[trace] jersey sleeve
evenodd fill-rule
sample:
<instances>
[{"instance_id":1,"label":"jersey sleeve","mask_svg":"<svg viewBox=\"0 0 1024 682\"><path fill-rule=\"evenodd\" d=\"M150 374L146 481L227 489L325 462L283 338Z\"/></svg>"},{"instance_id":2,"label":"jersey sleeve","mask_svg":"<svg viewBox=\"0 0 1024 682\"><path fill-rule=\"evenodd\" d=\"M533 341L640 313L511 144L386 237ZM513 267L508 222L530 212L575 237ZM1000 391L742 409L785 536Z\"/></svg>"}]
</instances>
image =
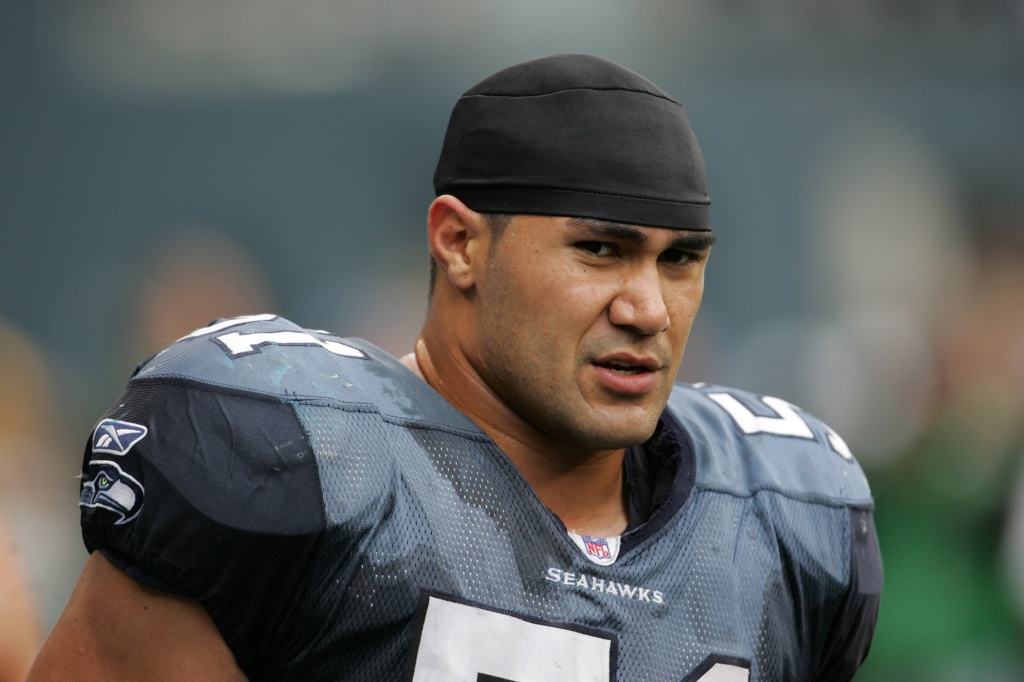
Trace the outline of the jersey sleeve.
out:
<instances>
[{"instance_id":1,"label":"jersey sleeve","mask_svg":"<svg viewBox=\"0 0 1024 682\"><path fill-rule=\"evenodd\" d=\"M797 592L816 598L799 599L803 610L796 618L805 639L803 649L818 652L818 660L811 663L815 681L851 680L868 653L877 620L883 580L881 556L872 515L874 503L865 474L841 437L821 420L784 400L715 385L702 384L692 387L677 387L670 404L696 445L698 468L697 486L738 496L761 497L763 502L771 501L770 512L789 569L800 578Z\"/></svg>"},{"instance_id":2,"label":"jersey sleeve","mask_svg":"<svg viewBox=\"0 0 1024 682\"><path fill-rule=\"evenodd\" d=\"M849 586L844 599L835 615L827 637L819 670L815 679L821 682L845 682L853 679L856 672L868 654L878 617L883 580L883 571L879 544L871 511L864 509L850 509L851 532L851 553Z\"/></svg>"},{"instance_id":3,"label":"jersey sleeve","mask_svg":"<svg viewBox=\"0 0 1024 682\"><path fill-rule=\"evenodd\" d=\"M253 678L261 678L295 653L302 625L290 616L305 587L302 575L315 554L325 525L321 491L315 457L291 405L283 400L189 382L164 379L146 381L136 378L93 430L83 460L80 506L84 541L89 551L101 550L132 575L153 577L148 585L164 585L175 592L198 600L208 611L243 670Z\"/></svg>"}]
</instances>

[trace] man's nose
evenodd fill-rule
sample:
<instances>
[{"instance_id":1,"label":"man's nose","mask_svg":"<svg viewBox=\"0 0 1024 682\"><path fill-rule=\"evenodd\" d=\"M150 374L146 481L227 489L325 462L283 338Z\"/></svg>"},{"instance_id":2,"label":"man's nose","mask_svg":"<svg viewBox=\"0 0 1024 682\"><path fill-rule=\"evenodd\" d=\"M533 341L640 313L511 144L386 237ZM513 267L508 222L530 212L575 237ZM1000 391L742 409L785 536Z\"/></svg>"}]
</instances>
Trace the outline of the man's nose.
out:
<instances>
[{"instance_id":1,"label":"man's nose","mask_svg":"<svg viewBox=\"0 0 1024 682\"><path fill-rule=\"evenodd\" d=\"M630 328L643 335L653 335L669 329L671 322L662 289L662 283L656 265L632 272L623 282L622 289L609 306L609 318L613 325Z\"/></svg>"}]
</instances>

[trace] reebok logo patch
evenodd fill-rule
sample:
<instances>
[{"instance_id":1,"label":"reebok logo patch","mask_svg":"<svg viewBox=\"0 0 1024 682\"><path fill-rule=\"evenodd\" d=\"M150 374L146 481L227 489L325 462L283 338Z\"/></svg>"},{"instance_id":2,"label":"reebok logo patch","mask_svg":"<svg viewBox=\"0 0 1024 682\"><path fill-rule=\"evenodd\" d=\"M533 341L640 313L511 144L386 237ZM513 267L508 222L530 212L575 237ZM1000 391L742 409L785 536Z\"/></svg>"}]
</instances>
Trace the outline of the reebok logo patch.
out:
<instances>
[{"instance_id":1,"label":"reebok logo patch","mask_svg":"<svg viewBox=\"0 0 1024 682\"><path fill-rule=\"evenodd\" d=\"M147 435L148 429L141 425L113 419L104 419L96 428L93 434L92 449L93 453L105 453L120 456L125 454L138 442Z\"/></svg>"}]
</instances>

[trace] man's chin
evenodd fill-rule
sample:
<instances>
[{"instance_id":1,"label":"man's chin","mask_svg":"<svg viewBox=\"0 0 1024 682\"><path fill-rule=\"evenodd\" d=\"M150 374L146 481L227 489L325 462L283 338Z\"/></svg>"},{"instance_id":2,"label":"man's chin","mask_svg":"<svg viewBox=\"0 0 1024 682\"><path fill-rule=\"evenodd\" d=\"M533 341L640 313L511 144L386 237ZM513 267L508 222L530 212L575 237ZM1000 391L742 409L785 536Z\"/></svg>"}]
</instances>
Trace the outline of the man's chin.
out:
<instances>
[{"instance_id":1,"label":"man's chin","mask_svg":"<svg viewBox=\"0 0 1024 682\"><path fill-rule=\"evenodd\" d=\"M644 410L639 414L631 414L621 415L611 414L601 415L588 432L586 439L588 448L596 450L607 450L632 447L646 442L653 434L657 426L661 411Z\"/></svg>"}]
</instances>

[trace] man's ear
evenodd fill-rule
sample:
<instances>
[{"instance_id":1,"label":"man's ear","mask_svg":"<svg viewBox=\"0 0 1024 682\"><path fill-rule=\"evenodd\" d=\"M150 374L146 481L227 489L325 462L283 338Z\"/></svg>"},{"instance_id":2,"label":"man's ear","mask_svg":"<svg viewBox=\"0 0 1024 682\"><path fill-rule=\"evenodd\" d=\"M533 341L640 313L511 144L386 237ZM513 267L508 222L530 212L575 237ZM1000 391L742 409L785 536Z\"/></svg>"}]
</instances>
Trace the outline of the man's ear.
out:
<instances>
[{"instance_id":1,"label":"man's ear","mask_svg":"<svg viewBox=\"0 0 1024 682\"><path fill-rule=\"evenodd\" d=\"M429 208L427 222L429 248L440 269L452 285L463 290L470 288L475 282L474 259L482 257L486 252L485 238L489 233L485 226L485 219L483 215L472 210L453 195L441 195L435 199Z\"/></svg>"}]
</instances>

